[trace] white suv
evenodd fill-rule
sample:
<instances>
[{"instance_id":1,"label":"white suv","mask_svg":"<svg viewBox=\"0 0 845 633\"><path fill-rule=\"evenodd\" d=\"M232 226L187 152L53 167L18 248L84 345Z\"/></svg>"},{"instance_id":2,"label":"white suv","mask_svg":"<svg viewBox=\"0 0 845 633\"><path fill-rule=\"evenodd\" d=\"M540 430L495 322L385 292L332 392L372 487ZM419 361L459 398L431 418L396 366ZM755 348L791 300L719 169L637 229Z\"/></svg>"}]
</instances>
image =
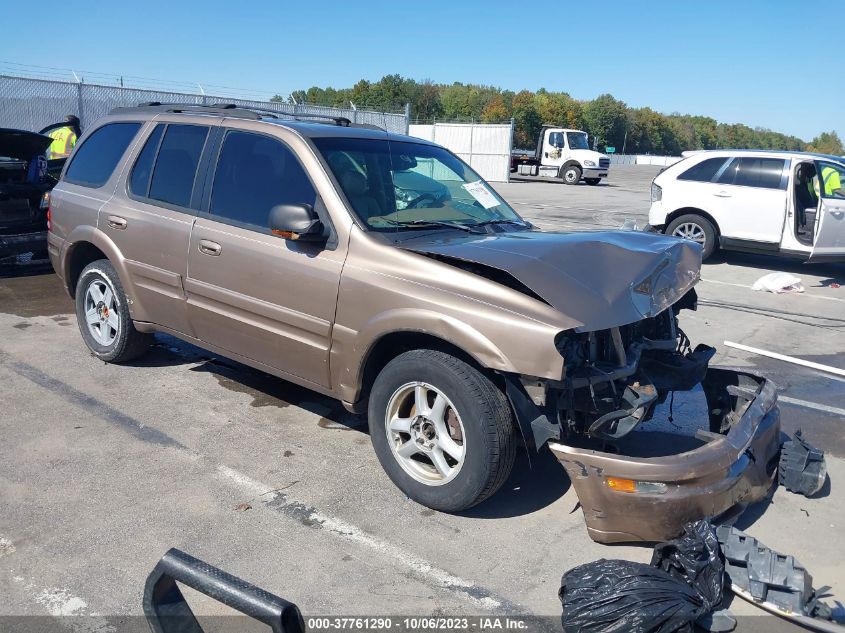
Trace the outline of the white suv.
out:
<instances>
[{"instance_id":1,"label":"white suv","mask_svg":"<svg viewBox=\"0 0 845 633\"><path fill-rule=\"evenodd\" d=\"M704 260L717 248L787 255L810 261L845 261L845 158L798 152L735 150L697 152L662 171L652 183L649 223L650 229L702 243ZM817 174L822 174L821 186Z\"/></svg>"}]
</instances>

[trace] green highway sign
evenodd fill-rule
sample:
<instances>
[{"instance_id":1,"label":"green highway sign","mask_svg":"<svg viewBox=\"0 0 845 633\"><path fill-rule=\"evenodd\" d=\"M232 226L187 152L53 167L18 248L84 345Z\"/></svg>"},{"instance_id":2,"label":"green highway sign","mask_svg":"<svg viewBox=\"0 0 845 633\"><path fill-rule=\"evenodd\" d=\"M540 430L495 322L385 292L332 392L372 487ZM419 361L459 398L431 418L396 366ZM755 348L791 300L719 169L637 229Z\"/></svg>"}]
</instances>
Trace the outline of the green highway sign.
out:
<instances>
[{"instance_id":1,"label":"green highway sign","mask_svg":"<svg viewBox=\"0 0 845 633\"><path fill-rule=\"evenodd\" d=\"M606 153L611 154L615 153L616 149L617 148L613 147L608 146L607 148L606 146Z\"/></svg>"}]
</instances>

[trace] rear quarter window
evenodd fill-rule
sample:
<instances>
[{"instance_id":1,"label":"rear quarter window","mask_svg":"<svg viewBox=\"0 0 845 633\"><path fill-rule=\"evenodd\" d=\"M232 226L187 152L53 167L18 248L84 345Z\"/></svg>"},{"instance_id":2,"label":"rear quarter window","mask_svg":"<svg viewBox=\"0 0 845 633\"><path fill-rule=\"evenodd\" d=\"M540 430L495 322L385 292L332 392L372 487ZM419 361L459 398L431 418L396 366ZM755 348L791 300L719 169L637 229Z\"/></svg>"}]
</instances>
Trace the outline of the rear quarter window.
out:
<instances>
[{"instance_id":1,"label":"rear quarter window","mask_svg":"<svg viewBox=\"0 0 845 633\"><path fill-rule=\"evenodd\" d=\"M64 180L72 183L94 188L103 186L109 179L119 161L134 138L141 126L141 122L121 122L107 124L97 129L77 148L65 173Z\"/></svg>"},{"instance_id":2,"label":"rear quarter window","mask_svg":"<svg viewBox=\"0 0 845 633\"><path fill-rule=\"evenodd\" d=\"M742 157L734 184L751 187L771 189L785 189L787 180L784 176L785 160L780 158Z\"/></svg>"},{"instance_id":3,"label":"rear quarter window","mask_svg":"<svg viewBox=\"0 0 845 633\"><path fill-rule=\"evenodd\" d=\"M698 163L680 174L677 178L679 180L684 180L702 182L710 182L715 176L728 159L727 157L722 157L718 158L709 158Z\"/></svg>"}]
</instances>

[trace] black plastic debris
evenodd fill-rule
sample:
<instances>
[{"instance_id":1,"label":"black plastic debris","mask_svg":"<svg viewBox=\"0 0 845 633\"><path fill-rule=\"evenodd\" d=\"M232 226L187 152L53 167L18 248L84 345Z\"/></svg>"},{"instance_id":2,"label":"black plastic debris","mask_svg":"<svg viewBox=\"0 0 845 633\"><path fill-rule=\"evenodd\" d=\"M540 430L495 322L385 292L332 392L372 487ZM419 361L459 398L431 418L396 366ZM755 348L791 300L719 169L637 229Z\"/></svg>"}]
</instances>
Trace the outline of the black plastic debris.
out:
<instances>
[{"instance_id":1,"label":"black plastic debris","mask_svg":"<svg viewBox=\"0 0 845 633\"><path fill-rule=\"evenodd\" d=\"M800 429L795 432L793 439L784 443L782 447L778 473L779 483L788 490L808 497L817 493L825 483L827 472L826 464L823 451L815 447L805 440Z\"/></svg>"},{"instance_id":2,"label":"black plastic debris","mask_svg":"<svg viewBox=\"0 0 845 633\"><path fill-rule=\"evenodd\" d=\"M629 561L601 559L569 570L563 577L559 595L563 608L561 622L566 633L656 633L693 632L693 623L708 612L708 606L696 590L685 582L654 566Z\"/></svg>"},{"instance_id":3,"label":"black plastic debris","mask_svg":"<svg viewBox=\"0 0 845 633\"><path fill-rule=\"evenodd\" d=\"M160 560L148 577L144 587L143 610L152 633L204 633L203 629L183 595L179 584L183 584L267 626L274 633L305 633L305 623L296 605L175 548L171 548Z\"/></svg>"},{"instance_id":4,"label":"black plastic debris","mask_svg":"<svg viewBox=\"0 0 845 633\"><path fill-rule=\"evenodd\" d=\"M802 565L790 555L784 555L770 549L754 538L735 528L728 526L718 526L717 535L725 560L725 572L735 593L762 606L772 607L774 611L787 615L801 615L830 621L832 609L821 601L829 587L814 589L812 577Z\"/></svg>"},{"instance_id":5,"label":"black plastic debris","mask_svg":"<svg viewBox=\"0 0 845 633\"><path fill-rule=\"evenodd\" d=\"M675 578L688 584L700 596L708 612L717 607L722 602L724 579L724 560L715 529L709 521L702 520L686 524L682 536L674 540L656 545L652 557L651 564L665 571Z\"/></svg>"}]
</instances>

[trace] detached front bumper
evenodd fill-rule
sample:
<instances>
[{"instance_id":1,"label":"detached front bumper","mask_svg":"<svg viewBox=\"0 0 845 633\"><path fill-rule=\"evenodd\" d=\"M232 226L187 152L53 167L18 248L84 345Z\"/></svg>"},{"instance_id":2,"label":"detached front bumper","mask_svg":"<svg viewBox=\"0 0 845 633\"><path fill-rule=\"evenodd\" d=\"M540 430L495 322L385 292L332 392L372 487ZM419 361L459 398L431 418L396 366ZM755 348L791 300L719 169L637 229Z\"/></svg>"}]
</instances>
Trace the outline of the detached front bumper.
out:
<instances>
[{"instance_id":1,"label":"detached front bumper","mask_svg":"<svg viewBox=\"0 0 845 633\"><path fill-rule=\"evenodd\" d=\"M715 518L748 503L759 501L767 495L776 478L780 445L780 419L775 386L764 378L744 372L712 367L702 384L706 393L711 417L730 427L726 433L703 433L703 446L687 452L657 458L641 458L572 447L560 442L549 442L550 448L566 470L580 501L591 538L600 543L668 540L679 535L685 523L704 518ZM626 486L642 489L630 492L622 491ZM632 483L620 486L619 481Z\"/></svg>"}]
</instances>

